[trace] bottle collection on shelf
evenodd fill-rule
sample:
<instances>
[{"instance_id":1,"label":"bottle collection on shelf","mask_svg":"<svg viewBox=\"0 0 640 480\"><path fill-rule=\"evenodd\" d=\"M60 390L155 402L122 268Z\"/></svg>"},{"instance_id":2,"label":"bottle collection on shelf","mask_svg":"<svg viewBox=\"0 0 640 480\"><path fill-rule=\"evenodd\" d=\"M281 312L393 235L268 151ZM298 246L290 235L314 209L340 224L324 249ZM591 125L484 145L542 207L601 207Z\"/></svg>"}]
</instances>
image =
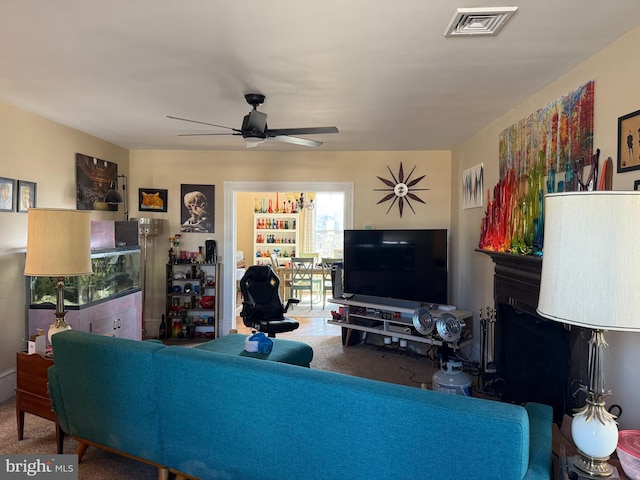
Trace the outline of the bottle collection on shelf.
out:
<instances>
[{"instance_id":1,"label":"bottle collection on shelf","mask_svg":"<svg viewBox=\"0 0 640 480\"><path fill-rule=\"evenodd\" d=\"M281 249L275 249L272 251L268 249L266 250L259 249L256 253L256 258L264 258L269 257L273 254L280 258L295 257L296 253L295 249L291 250L284 249L280 250Z\"/></svg>"},{"instance_id":2,"label":"bottle collection on shelf","mask_svg":"<svg viewBox=\"0 0 640 480\"><path fill-rule=\"evenodd\" d=\"M273 234L266 235L258 234L256 237L256 243L281 244L290 244L295 243L295 238L286 237Z\"/></svg>"},{"instance_id":3,"label":"bottle collection on shelf","mask_svg":"<svg viewBox=\"0 0 640 480\"><path fill-rule=\"evenodd\" d=\"M275 215L279 218L271 218L268 213L264 216L256 215L255 222L255 245L254 252L256 258L269 257L274 253L279 257L294 257L296 254L297 241L296 237L297 233L297 214L286 211L282 211ZM286 218L290 213L294 218ZM279 248L273 248L274 245L279 245Z\"/></svg>"},{"instance_id":4,"label":"bottle collection on shelf","mask_svg":"<svg viewBox=\"0 0 640 480\"><path fill-rule=\"evenodd\" d=\"M295 230L297 225L295 219L291 219L291 221L287 219L260 218L259 218L256 221L256 229L264 229Z\"/></svg>"},{"instance_id":5,"label":"bottle collection on shelf","mask_svg":"<svg viewBox=\"0 0 640 480\"><path fill-rule=\"evenodd\" d=\"M280 206L279 197L279 193L276 192L275 202L271 199L268 200L264 198L255 198L254 213L260 213L279 214L277 213L288 214L298 213L307 205L312 205L315 198L315 193L311 192L306 193L308 200L305 200L305 195L303 191L299 194L289 193L285 194L288 200L282 202L282 206Z\"/></svg>"},{"instance_id":6,"label":"bottle collection on shelf","mask_svg":"<svg viewBox=\"0 0 640 480\"><path fill-rule=\"evenodd\" d=\"M214 240L208 238L205 242L206 246L206 254L205 251L205 247L199 246L197 252L191 252L181 249L181 234L175 234L174 236L169 238L170 247L168 251L168 263L173 264L190 264L192 263L201 264L205 263L212 264L216 263L216 244Z\"/></svg>"}]
</instances>

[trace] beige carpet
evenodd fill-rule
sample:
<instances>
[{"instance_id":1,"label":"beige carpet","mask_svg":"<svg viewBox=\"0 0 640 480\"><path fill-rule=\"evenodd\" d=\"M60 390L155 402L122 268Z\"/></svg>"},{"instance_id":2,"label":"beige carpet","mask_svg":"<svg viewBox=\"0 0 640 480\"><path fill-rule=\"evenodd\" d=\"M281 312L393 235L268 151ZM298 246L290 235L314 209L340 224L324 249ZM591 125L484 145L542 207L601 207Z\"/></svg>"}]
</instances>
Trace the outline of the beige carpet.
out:
<instances>
[{"instance_id":1,"label":"beige carpet","mask_svg":"<svg viewBox=\"0 0 640 480\"><path fill-rule=\"evenodd\" d=\"M433 370L432 362L425 357L418 358L369 345L359 345L348 347L342 347L340 335L324 336L311 336L292 335L287 338L304 342L312 346L314 353L312 368L337 372L345 374L420 388L421 383L426 382L430 387ZM54 424L29 414L25 415L25 438L21 441L17 441L17 431L14 398L0 404L0 454L56 454ZM79 480L104 480L127 479L137 480L157 478L157 472L153 467L90 447L79 466ZM77 445L73 439L67 437L64 446L65 453L74 453Z\"/></svg>"},{"instance_id":2,"label":"beige carpet","mask_svg":"<svg viewBox=\"0 0 640 480\"><path fill-rule=\"evenodd\" d=\"M389 347L361 344L343 348L340 336L291 336L290 339L300 341L312 345L314 352L314 358L311 364L312 368L329 371L381 381L420 388L423 382L431 387L431 378L434 372L433 362L426 357L418 357L406 351Z\"/></svg>"},{"instance_id":3,"label":"beige carpet","mask_svg":"<svg viewBox=\"0 0 640 480\"><path fill-rule=\"evenodd\" d=\"M15 407L15 396L7 401L0 403L0 454L56 454L54 423L29 414L25 414L24 439L18 442ZM83 480L130 480L157 479L157 469L140 462L120 456L112 454L90 446L78 467L78 479ZM77 442L69 437L65 437L64 453L69 454L75 453Z\"/></svg>"}]
</instances>

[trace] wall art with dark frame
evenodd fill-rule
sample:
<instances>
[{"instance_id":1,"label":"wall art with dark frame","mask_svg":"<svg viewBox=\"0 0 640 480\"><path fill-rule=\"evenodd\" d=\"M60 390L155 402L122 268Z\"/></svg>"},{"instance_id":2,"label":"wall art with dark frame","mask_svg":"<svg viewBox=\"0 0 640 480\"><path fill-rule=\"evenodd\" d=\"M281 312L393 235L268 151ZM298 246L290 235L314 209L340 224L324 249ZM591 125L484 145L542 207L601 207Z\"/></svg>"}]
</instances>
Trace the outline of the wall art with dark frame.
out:
<instances>
[{"instance_id":1,"label":"wall art with dark frame","mask_svg":"<svg viewBox=\"0 0 640 480\"><path fill-rule=\"evenodd\" d=\"M617 172L620 173L640 169L640 109L634 112L618 118L618 153Z\"/></svg>"},{"instance_id":2,"label":"wall art with dark frame","mask_svg":"<svg viewBox=\"0 0 640 480\"><path fill-rule=\"evenodd\" d=\"M143 188L139 188L138 201L138 211L161 212L167 212L167 208L168 190L164 189Z\"/></svg>"},{"instance_id":3,"label":"wall art with dark frame","mask_svg":"<svg viewBox=\"0 0 640 480\"><path fill-rule=\"evenodd\" d=\"M189 184L181 184L181 197L182 201L181 214L181 223L180 232L209 233L214 233L215 191L215 185Z\"/></svg>"},{"instance_id":4,"label":"wall art with dark frame","mask_svg":"<svg viewBox=\"0 0 640 480\"><path fill-rule=\"evenodd\" d=\"M110 188L117 188L117 164L82 154L76 152L76 208L79 210L105 210L118 211L118 204L113 205L104 203L105 197Z\"/></svg>"},{"instance_id":5,"label":"wall art with dark frame","mask_svg":"<svg viewBox=\"0 0 640 480\"><path fill-rule=\"evenodd\" d=\"M15 204L16 190L15 188L16 180L4 177L0 177L0 212L15 212Z\"/></svg>"},{"instance_id":6,"label":"wall art with dark frame","mask_svg":"<svg viewBox=\"0 0 640 480\"><path fill-rule=\"evenodd\" d=\"M18 180L17 196L16 199L18 211L20 213L27 213L29 208L33 208L37 207L37 184L34 182Z\"/></svg>"}]
</instances>

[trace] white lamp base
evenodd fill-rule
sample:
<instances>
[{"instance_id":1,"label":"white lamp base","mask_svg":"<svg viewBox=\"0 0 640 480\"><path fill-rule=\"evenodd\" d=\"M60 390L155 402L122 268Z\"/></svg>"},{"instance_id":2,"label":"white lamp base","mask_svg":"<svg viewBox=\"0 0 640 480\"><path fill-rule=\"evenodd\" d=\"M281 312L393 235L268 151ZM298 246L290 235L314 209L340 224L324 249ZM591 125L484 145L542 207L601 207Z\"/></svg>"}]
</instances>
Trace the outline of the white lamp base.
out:
<instances>
[{"instance_id":1,"label":"white lamp base","mask_svg":"<svg viewBox=\"0 0 640 480\"><path fill-rule=\"evenodd\" d=\"M50 325L47 335L48 336L49 344L51 344L51 339L54 334L67 330L71 330L71 326L63 319L57 319L54 323Z\"/></svg>"},{"instance_id":2,"label":"white lamp base","mask_svg":"<svg viewBox=\"0 0 640 480\"><path fill-rule=\"evenodd\" d=\"M578 455L567 458L567 467L569 474L569 478L577 480L593 480L599 478L609 480L620 480L620 475L617 468L608 464L607 465L611 468L612 472L609 476L597 476L589 474L584 471L576 466L576 462L582 462L582 457Z\"/></svg>"}]
</instances>

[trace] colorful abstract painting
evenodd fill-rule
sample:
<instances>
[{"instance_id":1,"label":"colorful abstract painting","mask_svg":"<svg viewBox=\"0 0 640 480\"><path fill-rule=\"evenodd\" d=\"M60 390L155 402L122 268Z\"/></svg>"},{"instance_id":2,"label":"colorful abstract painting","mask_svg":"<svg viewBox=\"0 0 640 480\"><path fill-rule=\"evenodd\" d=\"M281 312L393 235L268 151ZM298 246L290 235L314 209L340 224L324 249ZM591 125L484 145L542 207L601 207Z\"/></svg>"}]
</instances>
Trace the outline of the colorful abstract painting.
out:
<instances>
[{"instance_id":1,"label":"colorful abstract painting","mask_svg":"<svg viewBox=\"0 0 640 480\"><path fill-rule=\"evenodd\" d=\"M584 160L584 165L590 165L593 152L593 127L594 81L590 81L564 96L556 100L501 132L499 139L499 158L500 178L504 178L509 170L513 169L516 178L520 179L530 171L542 151L545 161L545 171L564 172L567 165L571 165L580 160Z\"/></svg>"}]
</instances>

